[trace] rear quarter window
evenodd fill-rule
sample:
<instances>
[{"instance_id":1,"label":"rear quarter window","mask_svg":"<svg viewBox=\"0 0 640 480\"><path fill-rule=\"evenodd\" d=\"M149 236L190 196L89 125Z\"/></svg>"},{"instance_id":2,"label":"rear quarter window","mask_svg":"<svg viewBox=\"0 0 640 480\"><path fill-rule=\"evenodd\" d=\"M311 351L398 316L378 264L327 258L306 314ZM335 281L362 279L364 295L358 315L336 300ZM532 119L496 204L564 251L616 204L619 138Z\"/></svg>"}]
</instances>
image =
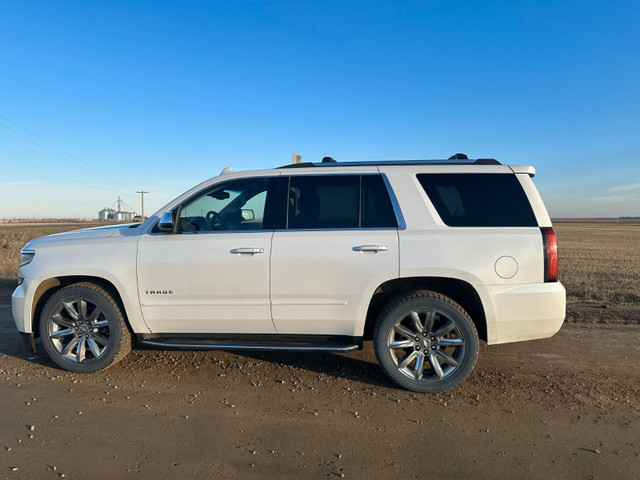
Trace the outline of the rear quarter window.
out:
<instances>
[{"instance_id":1,"label":"rear quarter window","mask_svg":"<svg viewBox=\"0 0 640 480\"><path fill-rule=\"evenodd\" d=\"M417 178L445 224L454 227L534 227L538 224L527 197L515 175L511 174L418 174Z\"/></svg>"}]
</instances>

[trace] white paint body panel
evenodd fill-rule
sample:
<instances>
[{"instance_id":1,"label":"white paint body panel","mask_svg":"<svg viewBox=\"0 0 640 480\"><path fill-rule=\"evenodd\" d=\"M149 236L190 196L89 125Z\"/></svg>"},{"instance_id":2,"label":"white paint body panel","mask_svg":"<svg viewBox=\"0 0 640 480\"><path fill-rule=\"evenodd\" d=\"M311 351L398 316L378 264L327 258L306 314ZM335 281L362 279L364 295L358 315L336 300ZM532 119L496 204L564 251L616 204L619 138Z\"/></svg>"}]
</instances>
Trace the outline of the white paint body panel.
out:
<instances>
[{"instance_id":1,"label":"white paint body panel","mask_svg":"<svg viewBox=\"0 0 640 480\"><path fill-rule=\"evenodd\" d=\"M269 262L272 231L260 232L216 232L173 235L145 235L141 237L138 248L138 290L143 316L153 333L233 333L240 332L263 333L276 333L271 317L269 293ZM259 248L264 252L255 254L231 254L230 250L238 248Z\"/></svg>"},{"instance_id":2,"label":"white paint body panel","mask_svg":"<svg viewBox=\"0 0 640 480\"><path fill-rule=\"evenodd\" d=\"M326 334L356 336L362 335L367 310L370 300L378 286L387 281L398 277L398 265L399 259L397 230L376 230L276 231L274 235L272 257L272 307L274 322L279 333L294 334ZM355 246L376 245L387 247L387 251L371 252L353 251Z\"/></svg>"}]
</instances>

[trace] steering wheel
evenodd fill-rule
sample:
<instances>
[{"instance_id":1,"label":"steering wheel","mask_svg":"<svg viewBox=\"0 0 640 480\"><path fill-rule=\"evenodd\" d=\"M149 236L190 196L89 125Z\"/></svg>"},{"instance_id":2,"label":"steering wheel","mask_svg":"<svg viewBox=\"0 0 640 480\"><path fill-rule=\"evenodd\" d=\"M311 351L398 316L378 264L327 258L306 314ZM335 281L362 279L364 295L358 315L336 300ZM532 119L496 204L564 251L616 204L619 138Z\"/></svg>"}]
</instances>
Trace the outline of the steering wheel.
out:
<instances>
[{"instance_id":1,"label":"steering wheel","mask_svg":"<svg viewBox=\"0 0 640 480\"><path fill-rule=\"evenodd\" d=\"M208 211L205 218L206 223L211 229L216 230L228 230L228 225L220 214L214 211Z\"/></svg>"}]
</instances>

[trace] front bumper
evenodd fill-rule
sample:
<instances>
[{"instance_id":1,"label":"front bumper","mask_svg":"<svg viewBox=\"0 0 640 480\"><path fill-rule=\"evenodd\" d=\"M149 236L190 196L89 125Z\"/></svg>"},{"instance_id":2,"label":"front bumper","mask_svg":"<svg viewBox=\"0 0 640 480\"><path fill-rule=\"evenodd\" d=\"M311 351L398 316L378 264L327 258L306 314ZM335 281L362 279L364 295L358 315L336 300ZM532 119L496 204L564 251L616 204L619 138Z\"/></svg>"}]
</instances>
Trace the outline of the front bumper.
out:
<instances>
[{"instance_id":1,"label":"front bumper","mask_svg":"<svg viewBox=\"0 0 640 480\"><path fill-rule=\"evenodd\" d=\"M31 310L28 306L32 302L27 302L29 290L29 286L35 287L30 280L26 279L15 289L12 295L12 313L15 324L23 339L26 349L30 352L36 353L35 336L33 326L31 319Z\"/></svg>"},{"instance_id":2,"label":"front bumper","mask_svg":"<svg viewBox=\"0 0 640 480\"><path fill-rule=\"evenodd\" d=\"M39 282L32 279L25 278L21 284L15 289L12 295L12 315L16 326L19 332L30 333L34 333L32 318L31 306L35 290Z\"/></svg>"}]
</instances>

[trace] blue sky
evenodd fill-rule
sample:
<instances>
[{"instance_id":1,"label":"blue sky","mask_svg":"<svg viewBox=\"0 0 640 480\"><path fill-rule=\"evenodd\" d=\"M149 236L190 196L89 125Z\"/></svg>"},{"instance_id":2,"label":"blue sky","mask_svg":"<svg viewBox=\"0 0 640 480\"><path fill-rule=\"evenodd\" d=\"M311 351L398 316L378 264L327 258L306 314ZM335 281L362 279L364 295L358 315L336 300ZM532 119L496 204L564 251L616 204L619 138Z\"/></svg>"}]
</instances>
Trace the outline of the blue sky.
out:
<instances>
[{"instance_id":1,"label":"blue sky","mask_svg":"<svg viewBox=\"0 0 640 480\"><path fill-rule=\"evenodd\" d=\"M552 217L640 216L640 1L488 2L426 1L194 1L7 1L0 2L0 218L31 217L95 217L102 207L114 205L117 195L139 212L140 197L135 190L146 189L145 210L148 215L185 190L230 165L235 169L268 168L289 163L292 151L313 162L327 155L343 160L445 158L458 151L473 157L494 157L504 163L534 165L538 171L535 180Z\"/></svg>"}]
</instances>

